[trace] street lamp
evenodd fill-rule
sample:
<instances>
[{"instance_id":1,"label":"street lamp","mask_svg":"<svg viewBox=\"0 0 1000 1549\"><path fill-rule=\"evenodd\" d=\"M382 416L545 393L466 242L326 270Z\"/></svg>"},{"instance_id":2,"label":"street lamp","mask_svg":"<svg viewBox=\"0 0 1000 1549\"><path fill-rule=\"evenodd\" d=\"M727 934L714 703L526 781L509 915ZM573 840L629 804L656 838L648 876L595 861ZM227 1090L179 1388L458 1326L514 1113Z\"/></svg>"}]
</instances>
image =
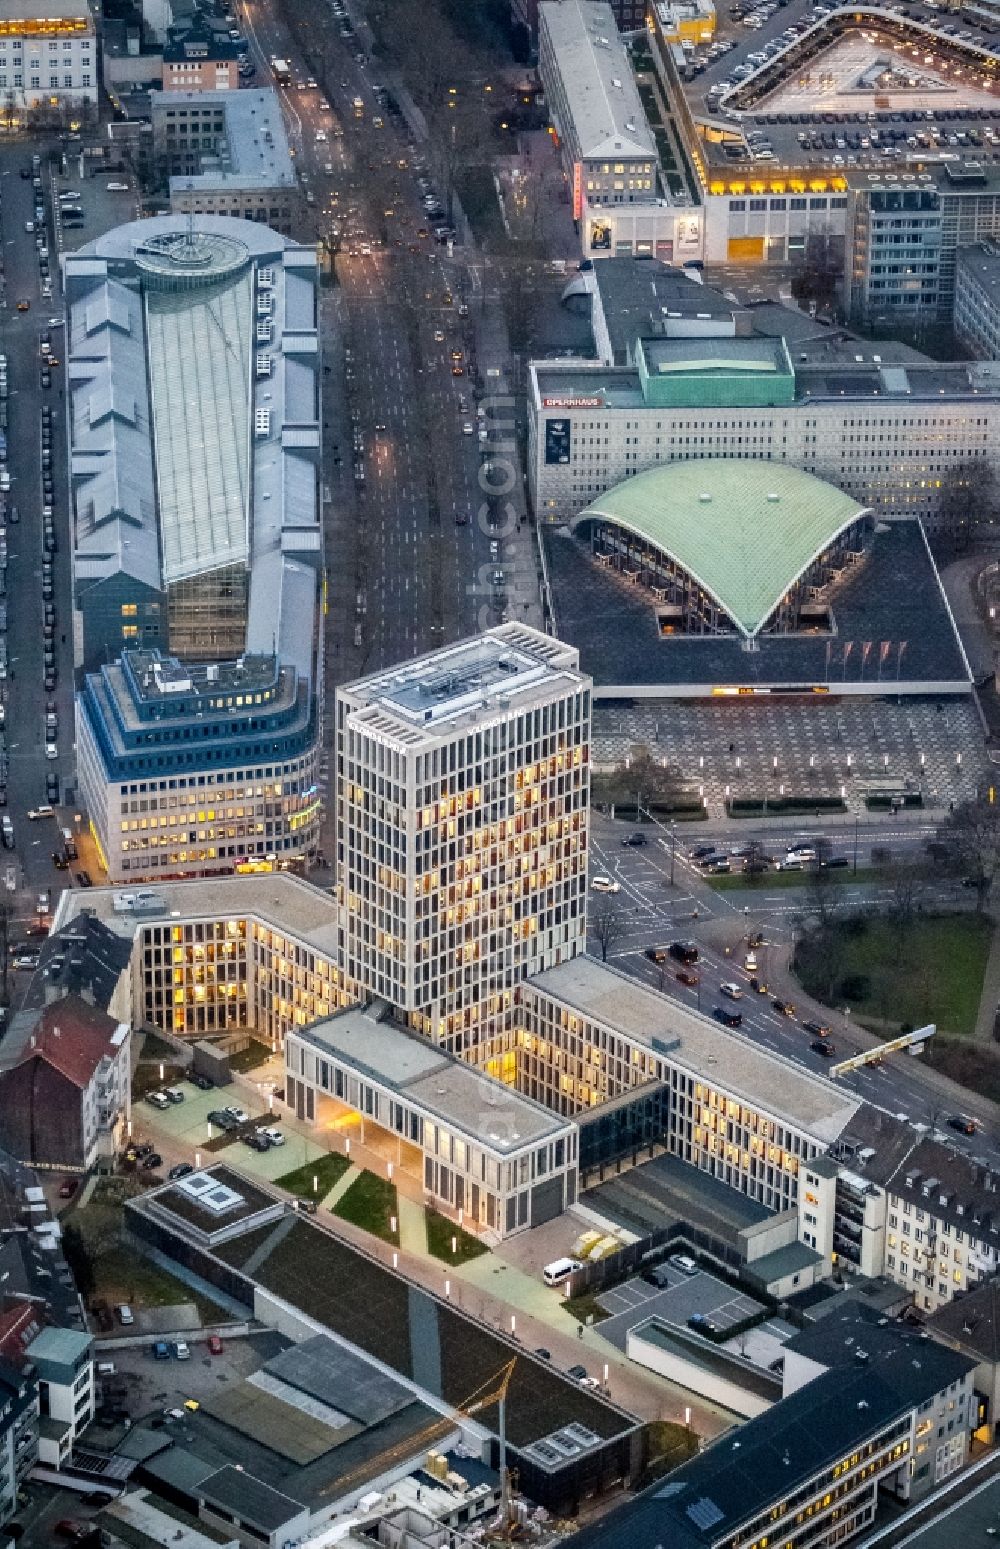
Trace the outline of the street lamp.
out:
<instances>
[{"instance_id":1,"label":"street lamp","mask_svg":"<svg viewBox=\"0 0 1000 1549\"><path fill-rule=\"evenodd\" d=\"M675 882L675 862L676 840L676 824L674 820L670 821L670 840L671 844L670 859L670 886L674 888Z\"/></svg>"}]
</instances>

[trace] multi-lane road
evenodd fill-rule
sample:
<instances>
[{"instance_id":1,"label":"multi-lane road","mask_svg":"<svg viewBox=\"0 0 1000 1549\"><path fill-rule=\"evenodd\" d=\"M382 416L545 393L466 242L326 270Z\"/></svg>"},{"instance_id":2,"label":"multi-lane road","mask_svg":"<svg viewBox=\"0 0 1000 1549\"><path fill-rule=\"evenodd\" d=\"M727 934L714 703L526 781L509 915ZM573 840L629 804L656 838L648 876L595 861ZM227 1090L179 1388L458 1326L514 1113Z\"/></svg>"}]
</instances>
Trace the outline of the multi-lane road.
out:
<instances>
[{"instance_id":1,"label":"multi-lane road","mask_svg":"<svg viewBox=\"0 0 1000 1549\"><path fill-rule=\"evenodd\" d=\"M42 387L41 337L48 332L53 356L62 359L65 334L55 252L50 169L45 155L40 169L46 218L43 239L53 295L44 297L36 234L25 227L34 222L35 194L31 180L20 175L32 165L32 146L10 146L0 151L0 224L3 240L4 291L0 317L0 350L6 355L9 390L6 468L10 476L6 528L7 680L2 684L9 765L6 810L13 822L16 848L0 850L1 895L12 902L15 937L33 920L38 893L66 884L67 874L54 868L51 855L61 849L57 820L29 820L27 812L46 803L46 775L57 775L61 801L73 799L75 778L69 550L65 474L65 420L61 366L50 369L48 387ZM58 550L53 557L55 623L53 643L57 670L57 685L50 694L43 686L42 511L41 419L43 404L51 408L51 459ZM46 701L57 702L57 759L46 759ZM58 821L73 826L74 807L59 806ZM18 521L12 522L12 505L17 507Z\"/></svg>"},{"instance_id":2,"label":"multi-lane road","mask_svg":"<svg viewBox=\"0 0 1000 1549\"><path fill-rule=\"evenodd\" d=\"M614 899L622 917L622 934L608 946L608 962L690 1007L712 1016L717 1007L741 1011L744 1020L739 1033L827 1078L843 1080L855 1093L889 1113L906 1115L915 1124L943 1126L959 1104L951 1105L918 1062L904 1053L887 1057L881 1066L866 1066L844 1077L830 1078L831 1061L811 1049L813 1038L801 1023L814 1018L831 1027L837 1062L871 1046L872 1038L859 1035L845 1016L802 1009L789 1018L774 1007L781 990L773 983L769 994L755 994L744 966L747 935L763 935L764 945L757 950L758 976L764 983L777 976L779 963L784 964L793 933L807 909L804 888L768 891L766 879L759 888L721 892L711 886L691 858L691 849L714 838L700 829L693 840L689 830L681 836L647 825L647 844L633 848L622 845L631 828L595 813L592 825L590 875L609 874L620 886ZM992 1135L992 1107L970 1092L961 1102L961 1111L981 1118L988 1127L969 1138L947 1129L948 1142L971 1155L1000 1159L1000 1140ZM678 939L692 940L699 948L698 985L688 987L677 980L673 959L658 965L645 954ZM910 852L922 842L916 827L859 834L859 866L869 862L872 848L891 841L899 853ZM882 891L880 884L835 884L836 901L870 904ZM737 1003L720 994L721 983L738 985L743 994ZM732 846L736 841L732 829L717 836L721 844ZM845 845L849 836L853 863L854 824L841 835ZM600 952L600 942L592 935L590 951ZM740 844L756 837L739 830ZM968 901L952 893L948 904ZM774 834L766 841L774 852Z\"/></svg>"},{"instance_id":3,"label":"multi-lane road","mask_svg":"<svg viewBox=\"0 0 1000 1549\"><path fill-rule=\"evenodd\" d=\"M316 238L335 251L336 284L324 297L326 356L324 423L327 482L327 548L330 594L328 661L330 685L454 639L507 617L539 619L535 553L524 510L522 469L511 434L513 413L502 401L511 370L496 295L484 291L483 267L470 248L436 243L417 182L426 152L378 80L358 38L342 40L322 2L293 39L273 0L249 0L241 15L262 80L273 57L289 60L292 80L280 93ZM502 495L501 510L486 500L491 489Z\"/></svg>"}]
</instances>

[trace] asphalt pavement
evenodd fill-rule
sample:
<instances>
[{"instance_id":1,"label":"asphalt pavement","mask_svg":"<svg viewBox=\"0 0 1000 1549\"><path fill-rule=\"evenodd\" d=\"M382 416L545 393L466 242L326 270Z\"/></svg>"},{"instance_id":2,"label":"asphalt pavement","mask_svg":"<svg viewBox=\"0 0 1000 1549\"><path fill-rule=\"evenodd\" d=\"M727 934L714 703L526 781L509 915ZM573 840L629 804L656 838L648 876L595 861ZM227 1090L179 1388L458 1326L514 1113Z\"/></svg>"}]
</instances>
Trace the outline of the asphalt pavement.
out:
<instances>
[{"instance_id":1,"label":"asphalt pavement","mask_svg":"<svg viewBox=\"0 0 1000 1549\"><path fill-rule=\"evenodd\" d=\"M12 936L17 940L34 920L38 894L65 886L69 874L55 869L51 855L61 849L59 824L74 827L75 774L69 536L62 366L51 369L49 388L41 387L41 332L50 332L52 354L61 361L64 351L60 278L55 254L50 173L44 146L41 153L51 297L44 297L35 235L24 228L34 217L33 183L20 176L38 145L0 147L0 204L5 285L0 313L0 348L8 358L8 470L11 478L7 525L8 564L6 585L8 670L3 686L9 763L6 809L13 821L16 848L0 852L5 894L13 904ZM50 694L43 687L41 417L43 403L52 407L51 440L57 549L54 559L56 689ZM53 771L59 779L57 819L29 820L27 811L46 803L46 775ZM45 707L48 699L56 700L58 721L56 760L45 759ZM9 520L12 503L20 515L16 525Z\"/></svg>"},{"instance_id":2,"label":"asphalt pavement","mask_svg":"<svg viewBox=\"0 0 1000 1549\"><path fill-rule=\"evenodd\" d=\"M506 399L511 370L496 291L480 254L461 244L452 249L435 242L416 179L426 151L402 117L388 110L378 67L366 55L363 35L343 41L321 6L302 21L306 53L298 47L273 0L250 0L241 14L263 84L273 56L288 60L292 79L280 94L316 238L334 248L335 285L323 293L326 540L329 588L327 688L510 618L540 620L534 539L525 517L523 474Z\"/></svg>"},{"instance_id":3,"label":"asphalt pavement","mask_svg":"<svg viewBox=\"0 0 1000 1549\"><path fill-rule=\"evenodd\" d=\"M716 836L702 825L671 831L667 826L646 825L647 843L635 848L622 844L636 830L596 812L592 820L590 875L607 874L619 883L618 899L624 930L608 949L608 962L695 1010L712 1016L717 1008L738 1009L744 1018L739 1033L820 1075L844 1081L853 1092L884 1111L925 1126L942 1125L952 1110L978 1117L984 1126L973 1138L947 1131L947 1142L959 1151L1000 1161L995 1105L975 1093L961 1091L905 1053L888 1056L881 1065L866 1066L843 1077L830 1077L830 1065L874 1046L881 1040L852 1024L849 1017L807 1001L795 986L787 967L794 934L808 910L804 889L782 888L769 893L766 877L758 888L721 891L712 887L692 856L693 849L717 839L722 847L745 843L758 834L720 827ZM926 841L925 824L887 824L885 829L858 829L859 866L864 866L881 844L912 857ZM655 963L645 953L679 939L692 941L699 949L698 985L686 986L676 979L677 961ZM889 890L876 881L833 885L835 908L877 905ZM924 899L927 906L969 907L968 894L950 884L929 883ZM828 1060L811 1048L814 1036L801 1025L814 1020L830 1028L837 1059ZM854 823L834 831L834 853L853 856ZM756 976L746 970L744 962L749 935L763 935ZM799 836L791 828L778 845L773 828L763 834L772 855ZM792 1016L781 1013L773 1002L790 996L795 1006ZM769 993L757 994L749 984L752 976L768 985ZM723 982L740 990L738 1002L721 993ZM601 951L593 930L588 950Z\"/></svg>"}]
</instances>

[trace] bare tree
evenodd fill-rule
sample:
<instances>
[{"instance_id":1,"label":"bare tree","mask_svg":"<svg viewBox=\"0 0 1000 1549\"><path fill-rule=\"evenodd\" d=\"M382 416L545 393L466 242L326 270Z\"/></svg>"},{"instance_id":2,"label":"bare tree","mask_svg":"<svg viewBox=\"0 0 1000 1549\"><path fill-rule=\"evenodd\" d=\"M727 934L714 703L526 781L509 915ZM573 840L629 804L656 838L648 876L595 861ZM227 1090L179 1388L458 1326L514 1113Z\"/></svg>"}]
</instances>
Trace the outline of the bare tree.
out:
<instances>
[{"instance_id":1,"label":"bare tree","mask_svg":"<svg viewBox=\"0 0 1000 1549\"><path fill-rule=\"evenodd\" d=\"M605 895L589 914L588 919L589 929L600 950L602 964L606 963L609 953L615 945L626 936L628 928L624 911L615 895Z\"/></svg>"},{"instance_id":2,"label":"bare tree","mask_svg":"<svg viewBox=\"0 0 1000 1549\"><path fill-rule=\"evenodd\" d=\"M639 807L673 806L681 792L679 779L675 771L657 762L645 747L639 747L627 762L620 763L613 770L592 773L592 800L598 804L635 804Z\"/></svg>"},{"instance_id":3,"label":"bare tree","mask_svg":"<svg viewBox=\"0 0 1000 1549\"><path fill-rule=\"evenodd\" d=\"M752 887L757 886L770 868L770 858L762 841L750 841L744 859L744 870L748 883Z\"/></svg>"},{"instance_id":4,"label":"bare tree","mask_svg":"<svg viewBox=\"0 0 1000 1549\"><path fill-rule=\"evenodd\" d=\"M968 458L956 464L942 481L941 491L933 529L935 545L940 553L947 556L962 555L974 544L982 529L996 524L1000 502L995 474L986 459Z\"/></svg>"},{"instance_id":5,"label":"bare tree","mask_svg":"<svg viewBox=\"0 0 1000 1549\"><path fill-rule=\"evenodd\" d=\"M826 836L820 836L814 841L815 859L809 863L810 876L807 890L811 908L823 927L828 923L832 912L832 881L829 866L832 849L831 841Z\"/></svg>"},{"instance_id":6,"label":"bare tree","mask_svg":"<svg viewBox=\"0 0 1000 1549\"><path fill-rule=\"evenodd\" d=\"M978 911L984 910L990 899L1000 865L1000 806L982 797L959 805L943 822L934 841L934 855L946 858L944 862L951 871L966 878L975 889Z\"/></svg>"}]
</instances>

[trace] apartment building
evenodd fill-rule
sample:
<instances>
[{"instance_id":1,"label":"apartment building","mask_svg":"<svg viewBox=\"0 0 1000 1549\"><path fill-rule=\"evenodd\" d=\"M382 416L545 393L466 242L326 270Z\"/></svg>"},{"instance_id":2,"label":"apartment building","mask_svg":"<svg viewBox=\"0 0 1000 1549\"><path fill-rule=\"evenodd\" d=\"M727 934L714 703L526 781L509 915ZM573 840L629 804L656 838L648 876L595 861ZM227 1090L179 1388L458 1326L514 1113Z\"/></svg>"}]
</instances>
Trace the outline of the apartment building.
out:
<instances>
[{"instance_id":1,"label":"apartment building","mask_svg":"<svg viewBox=\"0 0 1000 1549\"><path fill-rule=\"evenodd\" d=\"M38 1460L39 1401L37 1380L23 1370L22 1363L15 1364L0 1355L0 1532L18 1509L17 1494L29 1472ZM4 1320L0 1314L0 1335Z\"/></svg>"},{"instance_id":2,"label":"apartment building","mask_svg":"<svg viewBox=\"0 0 1000 1549\"><path fill-rule=\"evenodd\" d=\"M224 33L211 29L200 15L196 15L191 25L185 30L168 37L163 46L163 66L162 85L164 94L237 91L239 85L238 67L240 56L233 41Z\"/></svg>"},{"instance_id":3,"label":"apartment building","mask_svg":"<svg viewBox=\"0 0 1000 1549\"><path fill-rule=\"evenodd\" d=\"M95 1381L92 1336L88 1333L69 1328L42 1328L25 1353L37 1377L39 1412L39 1463L60 1469L70 1458L76 1440L93 1420L95 1411Z\"/></svg>"},{"instance_id":4,"label":"apartment building","mask_svg":"<svg viewBox=\"0 0 1000 1549\"><path fill-rule=\"evenodd\" d=\"M535 630L512 623L344 687L337 694L336 763L337 840L346 976L372 996L387 1000L410 1025L450 1051L483 1063L504 1050L504 1028L520 982L584 950L588 843L590 682L578 669L578 652Z\"/></svg>"},{"instance_id":5,"label":"apartment building","mask_svg":"<svg viewBox=\"0 0 1000 1549\"><path fill-rule=\"evenodd\" d=\"M940 1346L929 1342L923 1330L889 1318L859 1295L840 1296L833 1307L782 1345L782 1394L784 1398L827 1371L851 1372L859 1367L878 1372L904 1359L931 1363L939 1372L937 1389L918 1406L913 1441L913 1466L909 1498L918 1499L964 1467L968 1461L971 1437L981 1424L976 1363L966 1351L959 1351L959 1361L944 1358Z\"/></svg>"},{"instance_id":6,"label":"apartment building","mask_svg":"<svg viewBox=\"0 0 1000 1549\"><path fill-rule=\"evenodd\" d=\"M809 1164L799 1196L799 1238L849 1275L886 1276L911 1293L918 1308L931 1313L976 1286L1000 1269L1000 1207L992 1208L1000 1179L934 1140L921 1138L909 1125L861 1108L828 1154Z\"/></svg>"},{"instance_id":7,"label":"apartment building","mask_svg":"<svg viewBox=\"0 0 1000 1549\"><path fill-rule=\"evenodd\" d=\"M21 108L34 108L44 104L65 104L69 109L97 103L99 79L98 49L94 16L87 0L15 0L0 19L0 98Z\"/></svg>"},{"instance_id":8,"label":"apartment building","mask_svg":"<svg viewBox=\"0 0 1000 1549\"><path fill-rule=\"evenodd\" d=\"M131 1056L129 1027L74 994L46 1005L42 1011L22 1010L13 1015L0 1055L0 1144L22 1162L45 1168L88 1170L102 1157L111 1160L120 1144L131 1107Z\"/></svg>"},{"instance_id":9,"label":"apartment building","mask_svg":"<svg viewBox=\"0 0 1000 1549\"><path fill-rule=\"evenodd\" d=\"M904 1346L877 1362L827 1368L759 1416L723 1436L671 1473L666 1488L662 1481L571 1539L572 1549L616 1549L625 1542L633 1549L651 1549L669 1543L672 1549L798 1549L844 1543L872 1524L880 1496L907 1502L925 1492L929 1481L915 1472L917 1448L929 1433L923 1428L951 1403L954 1423L966 1425L971 1361L926 1341L918 1359Z\"/></svg>"}]
</instances>

